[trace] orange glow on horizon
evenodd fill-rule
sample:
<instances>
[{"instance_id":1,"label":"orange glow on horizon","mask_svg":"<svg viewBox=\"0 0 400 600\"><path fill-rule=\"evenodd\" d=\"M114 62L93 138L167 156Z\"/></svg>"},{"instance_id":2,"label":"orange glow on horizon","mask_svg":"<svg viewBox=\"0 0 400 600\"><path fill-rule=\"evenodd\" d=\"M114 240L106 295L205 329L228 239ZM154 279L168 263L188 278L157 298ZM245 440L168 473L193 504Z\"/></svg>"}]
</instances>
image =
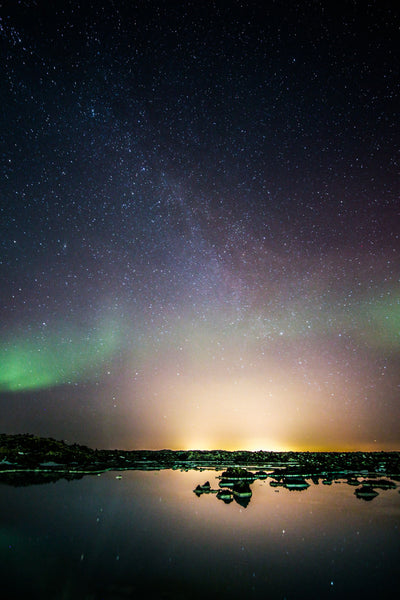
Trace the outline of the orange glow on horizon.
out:
<instances>
[{"instance_id":1,"label":"orange glow on horizon","mask_svg":"<svg viewBox=\"0 0 400 600\"><path fill-rule=\"evenodd\" d=\"M375 431L374 413L365 414L359 401L365 375L361 371L355 375L349 371L344 378L342 372L333 372L326 358L320 354L308 352L307 359L294 359L292 355L282 356L267 352L260 364L249 350L246 357L252 368L243 369L240 356L232 349L228 367L221 359L210 361L208 356L170 352L158 356L156 364L152 361L142 363L142 375L139 381L126 380L125 392L130 410L127 417L135 425L134 448L141 449L256 451L260 450L280 452L339 452L392 450L395 445L390 439L374 441L374 433L368 437L365 432Z\"/></svg>"}]
</instances>

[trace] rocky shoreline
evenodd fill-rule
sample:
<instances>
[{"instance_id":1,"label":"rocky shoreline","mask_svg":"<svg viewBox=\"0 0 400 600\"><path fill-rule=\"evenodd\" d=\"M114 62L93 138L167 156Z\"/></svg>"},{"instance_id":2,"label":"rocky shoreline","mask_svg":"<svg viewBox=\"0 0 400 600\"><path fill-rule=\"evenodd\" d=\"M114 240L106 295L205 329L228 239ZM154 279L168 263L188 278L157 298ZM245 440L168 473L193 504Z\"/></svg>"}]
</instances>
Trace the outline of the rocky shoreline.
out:
<instances>
[{"instance_id":1,"label":"rocky shoreline","mask_svg":"<svg viewBox=\"0 0 400 600\"><path fill-rule=\"evenodd\" d=\"M240 467L248 469L265 469L274 471L273 479L279 486L282 477L295 478L299 481L309 478L325 483L341 477L356 481L358 476L389 477L394 480L400 481L400 452L295 452L251 451L197 450L180 451L176 450L99 450L76 444L70 444L50 438L44 438L29 434L0 434L0 482L15 485L25 485L54 481L60 478L73 479L106 471L178 469L183 470L222 470L231 467Z\"/></svg>"}]
</instances>

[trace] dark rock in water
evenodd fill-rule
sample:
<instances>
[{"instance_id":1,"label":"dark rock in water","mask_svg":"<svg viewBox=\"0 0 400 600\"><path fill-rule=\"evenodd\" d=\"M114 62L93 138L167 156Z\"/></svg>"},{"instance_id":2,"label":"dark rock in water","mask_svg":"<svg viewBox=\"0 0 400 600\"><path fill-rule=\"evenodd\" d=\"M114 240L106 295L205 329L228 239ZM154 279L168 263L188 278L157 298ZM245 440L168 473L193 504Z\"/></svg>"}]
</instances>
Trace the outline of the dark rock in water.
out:
<instances>
[{"instance_id":1,"label":"dark rock in water","mask_svg":"<svg viewBox=\"0 0 400 600\"><path fill-rule=\"evenodd\" d=\"M384 479L367 479L361 482L363 486L356 489L355 494L357 497L367 501L369 501L379 495L375 488L386 490L387 489L394 489L397 487L396 483L390 480Z\"/></svg>"},{"instance_id":2,"label":"dark rock in water","mask_svg":"<svg viewBox=\"0 0 400 600\"><path fill-rule=\"evenodd\" d=\"M346 482L349 485L354 486L358 486L360 485L360 481L357 478L349 477Z\"/></svg>"},{"instance_id":3,"label":"dark rock in water","mask_svg":"<svg viewBox=\"0 0 400 600\"><path fill-rule=\"evenodd\" d=\"M244 468L238 467L230 467L222 473L222 478L236 480L248 480L253 481L257 477L253 473Z\"/></svg>"},{"instance_id":4,"label":"dark rock in water","mask_svg":"<svg viewBox=\"0 0 400 600\"><path fill-rule=\"evenodd\" d=\"M291 470L288 474L288 470L282 470L280 471L276 471L270 476L274 478L270 483L271 487L276 487L280 486L285 487L290 490L303 490L309 488L310 484L306 482L305 478L299 474Z\"/></svg>"},{"instance_id":5,"label":"dark rock in water","mask_svg":"<svg viewBox=\"0 0 400 600\"><path fill-rule=\"evenodd\" d=\"M264 471L257 471L254 475L259 479L266 479L268 476L266 472Z\"/></svg>"},{"instance_id":6,"label":"dark rock in water","mask_svg":"<svg viewBox=\"0 0 400 600\"><path fill-rule=\"evenodd\" d=\"M278 480L274 480L276 479L270 481L270 486L273 487L277 487L282 486L285 484L281 481L277 481Z\"/></svg>"},{"instance_id":7,"label":"dark rock in water","mask_svg":"<svg viewBox=\"0 0 400 600\"><path fill-rule=\"evenodd\" d=\"M210 493L211 491L211 486L209 482L209 480L202 485L197 485L194 491L195 494L198 495L205 493Z\"/></svg>"},{"instance_id":8,"label":"dark rock in water","mask_svg":"<svg viewBox=\"0 0 400 600\"><path fill-rule=\"evenodd\" d=\"M306 489L311 485L309 484L308 484L304 478L296 477L288 477L284 479L284 487L285 487L290 490L295 490L300 491Z\"/></svg>"},{"instance_id":9,"label":"dark rock in water","mask_svg":"<svg viewBox=\"0 0 400 600\"><path fill-rule=\"evenodd\" d=\"M241 480L236 483L235 484L232 489L234 495L238 497L251 497L252 493L248 482L244 481Z\"/></svg>"},{"instance_id":10,"label":"dark rock in water","mask_svg":"<svg viewBox=\"0 0 400 600\"><path fill-rule=\"evenodd\" d=\"M374 498L379 495L371 486L367 485L363 485L361 488L357 488L354 493L357 497L366 501L370 501Z\"/></svg>"},{"instance_id":11,"label":"dark rock in water","mask_svg":"<svg viewBox=\"0 0 400 600\"><path fill-rule=\"evenodd\" d=\"M235 485L236 481L231 480L227 479L221 479L219 483L219 486L222 488L231 488Z\"/></svg>"},{"instance_id":12,"label":"dark rock in water","mask_svg":"<svg viewBox=\"0 0 400 600\"><path fill-rule=\"evenodd\" d=\"M286 469L275 469L274 471L270 473L270 477L277 481L281 481L284 477L287 471Z\"/></svg>"},{"instance_id":13,"label":"dark rock in water","mask_svg":"<svg viewBox=\"0 0 400 600\"><path fill-rule=\"evenodd\" d=\"M232 502L233 500L233 495L232 491L225 489L221 489L223 490L219 490L216 497L221 500L225 503L228 504Z\"/></svg>"}]
</instances>

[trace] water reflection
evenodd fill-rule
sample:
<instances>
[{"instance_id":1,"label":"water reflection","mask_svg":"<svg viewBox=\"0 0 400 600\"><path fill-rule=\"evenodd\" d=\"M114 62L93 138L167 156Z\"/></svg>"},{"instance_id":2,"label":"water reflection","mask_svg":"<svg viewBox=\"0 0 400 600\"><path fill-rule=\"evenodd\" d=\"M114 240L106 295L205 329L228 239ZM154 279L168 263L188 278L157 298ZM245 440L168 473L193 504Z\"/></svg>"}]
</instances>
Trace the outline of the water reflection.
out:
<instances>
[{"instance_id":1,"label":"water reflection","mask_svg":"<svg viewBox=\"0 0 400 600\"><path fill-rule=\"evenodd\" d=\"M378 490L396 489L397 485L393 480L373 475L365 479L359 474L339 472L335 473L305 474L300 469L287 468L275 469L268 473L261 471L252 472L241 467L230 467L219 476L218 489L212 488L209 481L197 485L193 491L198 497L204 494L215 494L217 499L229 504L234 501L245 508L249 505L252 494L251 486L255 481L270 478L269 486L276 488L285 488L291 491L306 491L310 486L307 479L311 481L313 485L319 485L320 480L324 485L331 485L335 483L343 482L353 487L358 486L354 493L357 498L369 502L379 495Z\"/></svg>"},{"instance_id":2,"label":"water reflection","mask_svg":"<svg viewBox=\"0 0 400 600\"><path fill-rule=\"evenodd\" d=\"M253 472L251 478L242 480L250 487L251 496L246 498L232 492L239 479L232 481L233 474L215 470L179 472L174 470L110 472L73 481L60 480L48 485L17 487L0 484L0 571L3 597L9 600L24 598L31 600L127 600L144 596L153 600L197 600L217 597L222 600L307 599L381 597L396 592L399 554L400 497L397 489L382 490L372 503L358 502L353 490L362 486L346 485L346 479L331 479L332 486L323 485L320 476L317 485L304 474L309 487L301 492L288 488L282 470L265 469L264 474ZM358 476L356 480L380 485L389 478ZM228 509L218 492L232 494ZM192 492L199 483L204 490L198 496Z\"/></svg>"}]
</instances>

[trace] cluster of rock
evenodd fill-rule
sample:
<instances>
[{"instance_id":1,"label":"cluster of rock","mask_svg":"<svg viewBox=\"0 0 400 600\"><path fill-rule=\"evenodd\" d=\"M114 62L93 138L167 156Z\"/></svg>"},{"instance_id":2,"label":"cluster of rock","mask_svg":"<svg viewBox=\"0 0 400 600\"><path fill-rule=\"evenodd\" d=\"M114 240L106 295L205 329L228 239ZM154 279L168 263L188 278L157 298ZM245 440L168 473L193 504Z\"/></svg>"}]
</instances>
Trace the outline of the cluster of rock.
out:
<instances>
[{"instance_id":1,"label":"cluster of rock","mask_svg":"<svg viewBox=\"0 0 400 600\"><path fill-rule=\"evenodd\" d=\"M313 485L318 485L320 481L325 485L330 485L334 482L343 482L357 487L354 493L357 498L369 501L378 495L377 489L384 490L397 488L396 481L400 481L400 476L392 476L392 479L386 478L378 478L378 475L365 472L358 473L346 471L334 472L316 471L312 473L303 471L300 467L293 466L274 470L268 474L264 471L251 472L241 467L230 467L219 476L219 489L212 489L209 481L202 485L198 485L193 492L198 496L205 494L214 493L218 499L228 504L234 500L243 506L248 506L252 495L250 486L255 480L270 478L270 486L276 488L285 488L291 491L303 491L309 488L311 484L307 480L311 481Z\"/></svg>"},{"instance_id":2,"label":"cluster of rock","mask_svg":"<svg viewBox=\"0 0 400 600\"><path fill-rule=\"evenodd\" d=\"M358 487L354 492L357 497L366 501L370 501L378 495L377 489L385 490L390 489L395 489L397 486L395 482L391 480L385 479L369 479L361 481L361 487ZM354 485L353 483L350 485Z\"/></svg>"},{"instance_id":3,"label":"cluster of rock","mask_svg":"<svg viewBox=\"0 0 400 600\"><path fill-rule=\"evenodd\" d=\"M388 475L381 471L372 473L364 469L359 471L345 470L328 471L316 470L313 472L306 472L302 469L298 468L286 468L288 469L276 470L269 474L272 479L270 485L274 487L284 487L290 490L304 490L311 486L306 480L309 479L314 485L318 485L320 481L324 485L332 485L333 482L340 482L357 488L354 493L357 498L369 501L378 495L377 489L384 490L397 488L395 481L400 481L399 474L391 474L391 478L379 478L381 474Z\"/></svg>"},{"instance_id":4,"label":"cluster of rock","mask_svg":"<svg viewBox=\"0 0 400 600\"><path fill-rule=\"evenodd\" d=\"M219 478L219 489L212 489L209 481L202 485L198 485L193 492L198 496L204 493L212 493L216 494L217 499L221 500L228 505L234 500L245 508L249 503L252 495L252 491L249 485L257 479L267 478L267 474L263 472L253 473L241 467L229 467Z\"/></svg>"}]
</instances>

